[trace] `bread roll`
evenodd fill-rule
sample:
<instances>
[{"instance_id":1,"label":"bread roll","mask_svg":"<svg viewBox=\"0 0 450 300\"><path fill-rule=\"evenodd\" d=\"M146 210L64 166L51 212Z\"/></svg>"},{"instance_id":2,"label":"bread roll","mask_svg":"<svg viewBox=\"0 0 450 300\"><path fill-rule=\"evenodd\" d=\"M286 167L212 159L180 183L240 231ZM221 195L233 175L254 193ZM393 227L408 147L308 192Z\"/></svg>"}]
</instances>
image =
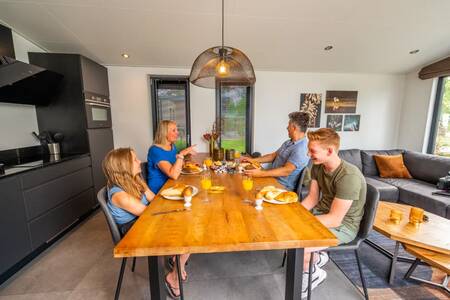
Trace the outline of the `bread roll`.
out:
<instances>
[{"instance_id":1,"label":"bread roll","mask_svg":"<svg viewBox=\"0 0 450 300\"><path fill-rule=\"evenodd\" d=\"M287 191L281 193L275 197L275 200L282 202L293 203L291 202L296 202L298 199L298 197L296 193L291 191Z\"/></svg>"},{"instance_id":2,"label":"bread roll","mask_svg":"<svg viewBox=\"0 0 450 300\"><path fill-rule=\"evenodd\" d=\"M179 183L170 188L164 190L160 193L164 196L173 196L177 197L182 196L182 193L186 186L185 184L181 184Z\"/></svg>"},{"instance_id":3,"label":"bread roll","mask_svg":"<svg viewBox=\"0 0 450 300\"><path fill-rule=\"evenodd\" d=\"M188 197L192 196L193 192L193 188L190 186L186 186L188 187L185 187L182 193L183 198L184 197Z\"/></svg>"}]
</instances>

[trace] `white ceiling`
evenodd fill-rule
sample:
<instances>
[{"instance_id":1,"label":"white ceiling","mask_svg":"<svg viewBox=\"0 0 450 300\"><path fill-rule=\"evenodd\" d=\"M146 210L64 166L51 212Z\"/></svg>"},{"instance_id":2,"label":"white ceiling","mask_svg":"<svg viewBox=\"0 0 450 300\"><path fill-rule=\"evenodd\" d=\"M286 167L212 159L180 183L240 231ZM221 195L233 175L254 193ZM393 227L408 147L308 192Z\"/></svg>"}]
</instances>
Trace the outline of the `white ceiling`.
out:
<instances>
[{"instance_id":1,"label":"white ceiling","mask_svg":"<svg viewBox=\"0 0 450 300\"><path fill-rule=\"evenodd\" d=\"M225 0L225 44L242 50L249 56L256 70L332 72L403 73L413 70L450 54L450 0L279 0L275 1L253 0ZM80 53L107 65L190 67L199 53L210 47L220 44L221 0L0 0L0 20L27 38L50 51ZM333 51L323 51L326 45L334 45ZM415 56L408 53L416 48L421 50ZM130 59L121 58L123 52L130 54Z\"/></svg>"}]
</instances>

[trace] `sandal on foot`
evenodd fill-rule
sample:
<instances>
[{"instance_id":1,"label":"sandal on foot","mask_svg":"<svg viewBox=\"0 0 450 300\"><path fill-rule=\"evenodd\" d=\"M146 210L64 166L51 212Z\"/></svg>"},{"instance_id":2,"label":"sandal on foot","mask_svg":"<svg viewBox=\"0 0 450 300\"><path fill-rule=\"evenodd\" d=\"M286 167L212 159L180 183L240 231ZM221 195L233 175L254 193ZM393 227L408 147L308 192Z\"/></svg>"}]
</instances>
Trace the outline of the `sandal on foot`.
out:
<instances>
[{"instance_id":1,"label":"sandal on foot","mask_svg":"<svg viewBox=\"0 0 450 300\"><path fill-rule=\"evenodd\" d=\"M165 283L166 290L168 294L171 298L176 300L180 299L180 294L178 295L175 294L174 290L179 290L179 288L172 287L168 281L166 276L164 281Z\"/></svg>"},{"instance_id":2,"label":"sandal on foot","mask_svg":"<svg viewBox=\"0 0 450 300\"><path fill-rule=\"evenodd\" d=\"M175 266L175 264L172 258L168 258L167 261L167 267L171 273L174 270ZM188 278L188 276L186 272L183 272L186 274L182 274L182 282L187 282ZM184 279L183 276L183 275L185 275ZM186 264L187 266L187 263Z\"/></svg>"}]
</instances>

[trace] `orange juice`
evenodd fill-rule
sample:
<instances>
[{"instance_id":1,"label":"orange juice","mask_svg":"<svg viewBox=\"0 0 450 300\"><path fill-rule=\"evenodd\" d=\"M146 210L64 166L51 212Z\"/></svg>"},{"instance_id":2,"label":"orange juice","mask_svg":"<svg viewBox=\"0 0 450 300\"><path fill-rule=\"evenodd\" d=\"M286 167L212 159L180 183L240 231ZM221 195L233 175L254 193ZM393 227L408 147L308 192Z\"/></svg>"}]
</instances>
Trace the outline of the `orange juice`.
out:
<instances>
[{"instance_id":1,"label":"orange juice","mask_svg":"<svg viewBox=\"0 0 450 300\"><path fill-rule=\"evenodd\" d=\"M207 190L209 190L211 188L212 184L212 182L210 178L202 178L201 181L201 185L202 189Z\"/></svg>"},{"instance_id":2,"label":"orange juice","mask_svg":"<svg viewBox=\"0 0 450 300\"><path fill-rule=\"evenodd\" d=\"M210 168L213 163L212 159L209 157L205 159L204 162L205 166L208 168Z\"/></svg>"},{"instance_id":3,"label":"orange juice","mask_svg":"<svg viewBox=\"0 0 450 300\"><path fill-rule=\"evenodd\" d=\"M245 191L251 191L253 187L253 180L250 178L244 178L242 181L242 185Z\"/></svg>"},{"instance_id":4,"label":"orange juice","mask_svg":"<svg viewBox=\"0 0 450 300\"><path fill-rule=\"evenodd\" d=\"M420 208L416 207L411 207L410 212L409 219L410 223L417 225L423 222L423 220L424 210Z\"/></svg>"},{"instance_id":5,"label":"orange juice","mask_svg":"<svg viewBox=\"0 0 450 300\"><path fill-rule=\"evenodd\" d=\"M235 159L239 159L241 157L241 153L239 151L235 151L234 156Z\"/></svg>"}]
</instances>

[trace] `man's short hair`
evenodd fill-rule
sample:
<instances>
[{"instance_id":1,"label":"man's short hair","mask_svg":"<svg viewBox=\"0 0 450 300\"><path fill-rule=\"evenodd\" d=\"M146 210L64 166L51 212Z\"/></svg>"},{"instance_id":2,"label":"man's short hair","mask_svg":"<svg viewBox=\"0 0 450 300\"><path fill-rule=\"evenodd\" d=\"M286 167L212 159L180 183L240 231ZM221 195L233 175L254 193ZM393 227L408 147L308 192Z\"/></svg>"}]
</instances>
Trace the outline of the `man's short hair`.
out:
<instances>
[{"instance_id":1,"label":"man's short hair","mask_svg":"<svg viewBox=\"0 0 450 300\"><path fill-rule=\"evenodd\" d=\"M338 151L340 146L340 137L337 132L333 129L329 128L320 128L320 129L313 131L308 131L307 136L309 141L316 141L323 145L327 146L331 146L335 148L336 151Z\"/></svg>"},{"instance_id":2,"label":"man's short hair","mask_svg":"<svg viewBox=\"0 0 450 300\"><path fill-rule=\"evenodd\" d=\"M292 112L288 115L289 119L290 123L291 122L299 128L301 132L306 132L310 118L310 116L308 113L304 112L296 111L297 112Z\"/></svg>"}]
</instances>

